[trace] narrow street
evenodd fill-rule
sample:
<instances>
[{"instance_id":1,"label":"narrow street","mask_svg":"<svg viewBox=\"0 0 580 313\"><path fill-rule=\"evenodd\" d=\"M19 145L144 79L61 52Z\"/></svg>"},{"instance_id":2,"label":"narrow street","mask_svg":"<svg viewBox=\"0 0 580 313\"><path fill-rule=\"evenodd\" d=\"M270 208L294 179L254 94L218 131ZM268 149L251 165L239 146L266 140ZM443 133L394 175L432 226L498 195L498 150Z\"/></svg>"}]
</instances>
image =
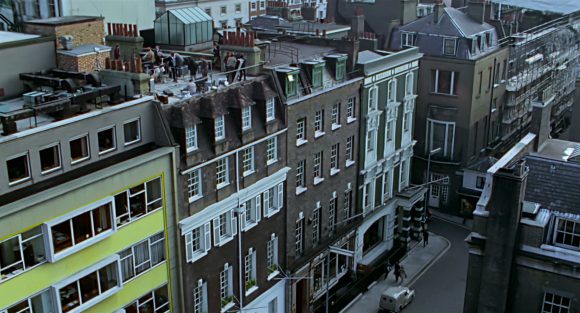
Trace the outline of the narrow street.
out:
<instances>
[{"instance_id":1,"label":"narrow street","mask_svg":"<svg viewBox=\"0 0 580 313\"><path fill-rule=\"evenodd\" d=\"M470 231L460 225L442 220L438 218L433 218L429 230L446 238L451 242L451 249L426 272L415 281L411 287L415 289L416 293L415 299L408 307L403 310L403 313L461 313L463 310L463 306L467 272L468 258L468 251L466 243L464 241Z\"/></svg>"}]
</instances>

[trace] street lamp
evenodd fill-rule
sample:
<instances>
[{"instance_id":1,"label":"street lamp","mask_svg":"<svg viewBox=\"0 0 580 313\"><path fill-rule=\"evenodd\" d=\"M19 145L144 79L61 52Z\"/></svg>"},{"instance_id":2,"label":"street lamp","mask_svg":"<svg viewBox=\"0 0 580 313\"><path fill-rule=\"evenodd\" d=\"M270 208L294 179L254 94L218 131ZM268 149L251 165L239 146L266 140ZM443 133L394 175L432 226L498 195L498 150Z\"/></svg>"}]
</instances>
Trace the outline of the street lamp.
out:
<instances>
[{"instance_id":1,"label":"street lamp","mask_svg":"<svg viewBox=\"0 0 580 313\"><path fill-rule=\"evenodd\" d=\"M426 176L427 174L426 181L427 185L428 183L427 193L425 196L424 215L427 213L428 199L431 193L430 171L431 156L436 154L440 152L442 150L441 147L439 147L429 151L428 156L427 171Z\"/></svg>"}]
</instances>

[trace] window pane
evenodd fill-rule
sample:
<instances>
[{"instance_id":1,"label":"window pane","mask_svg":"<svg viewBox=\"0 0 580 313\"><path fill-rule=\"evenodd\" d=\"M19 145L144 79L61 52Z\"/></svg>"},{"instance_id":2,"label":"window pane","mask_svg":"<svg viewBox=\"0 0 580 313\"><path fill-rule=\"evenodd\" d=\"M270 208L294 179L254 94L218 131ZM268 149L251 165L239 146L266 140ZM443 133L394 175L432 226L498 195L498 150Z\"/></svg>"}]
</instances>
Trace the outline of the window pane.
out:
<instances>
[{"instance_id":1,"label":"window pane","mask_svg":"<svg viewBox=\"0 0 580 313\"><path fill-rule=\"evenodd\" d=\"M167 286L163 286L154 291L154 296L155 306L157 309L155 313L159 313L164 312L169 309L168 308L169 304L168 299L168 290Z\"/></svg>"},{"instance_id":2,"label":"window pane","mask_svg":"<svg viewBox=\"0 0 580 313\"><path fill-rule=\"evenodd\" d=\"M26 267L31 267L45 261L45 256L44 239L40 227L37 227L27 232L23 233L22 239L25 243L23 245L23 255Z\"/></svg>"},{"instance_id":3,"label":"window pane","mask_svg":"<svg viewBox=\"0 0 580 313\"><path fill-rule=\"evenodd\" d=\"M145 193L140 193L129 198L130 206L131 218L134 219L145 214L146 212L145 197Z\"/></svg>"},{"instance_id":4,"label":"window pane","mask_svg":"<svg viewBox=\"0 0 580 313\"><path fill-rule=\"evenodd\" d=\"M161 207L162 203L161 199L162 195L161 184L161 178L158 178L151 181L147 182L147 194L148 208L148 212L150 212Z\"/></svg>"},{"instance_id":5,"label":"window pane","mask_svg":"<svg viewBox=\"0 0 580 313\"><path fill-rule=\"evenodd\" d=\"M13 182L28 178L29 176L28 159L28 155L24 155L19 157L14 158L6 162L9 180L9 182Z\"/></svg>"},{"instance_id":6,"label":"window pane","mask_svg":"<svg viewBox=\"0 0 580 313\"><path fill-rule=\"evenodd\" d=\"M64 312L68 312L80 305L79 293L77 285L77 281L76 281L60 289L59 292L62 310Z\"/></svg>"},{"instance_id":7,"label":"window pane","mask_svg":"<svg viewBox=\"0 0 580 313\"><path fill-rule=\"evenodd\" d=\"M55 146L51 147L40 150L39 154L40 156L41 170L43 171L47 171L55 168L59 168L61 166L60 161L60 155L58 146Z\"/></svg>"},{"instance_id":8,"label":"window pane","mask_svg":"<svg viewBox=\"0 0 580 313\"><path fill-rule=\"evenodd\" d=\"M438 92L441 93L450 94L451 92L451 76L452 76L450 71L439 71L438 86Z\"/></svg>"},{"instance_id":9,"label":"window pane","mask_svg":"<svg viewBox=\"0 0 580 313\"><path fill-rule=\"evenodd\" d=\"M20 252L20 246L18 237L13 237L13 238L6 240L0 244L0 266L1 270L0 275L0 280L5 278L5 275L15 274L19 272L23 269L23 265Z\"/></svg>"},{"instance_id":10,"label":"window pane","mask_svg":"<svg viewBox=\"0 0 580 313\"><path fill-rule=\"evenodd\" d=\"M75 239L75 245L88 239L93 236L92 230L91 217L91 212L89 211L77 216L72 219L73 228Z\"/></svg>"},{"instance_id":11,"label":"window pane","mask_svg":"<svg viewBox=\"0 0 580 313\"><path fill-rule=\"evenodd\" d=\"M72 161L76 161L85 158L87 158L89 155L87 140L88 136L85 136L80 138L70 141L70 149L71 157Z\"/></svg>"},{"instance_id":12,"label":"window pane","mask_svg":"<svg viewBox=\"0 0 580 313\"><path fill-rule=\"evenodd\" d=\"M111 224L111 211L109 203L99 207L93 211L93 216L95 235L99 234L107 230L111 229L112 225Z\"/></svg>"},{"instance_id":13,"label":"window pane","mask_svg":"<svg viewBox=\"0 0 580 313\"><path fill-rule=\"evenodd\" d=\"M73 246L72 239L72 235L70 225L70 220L66 221L51 227L52 236L53 240L54 248L54 252L56 253Z\"/></svg>"},{"instance_id":14,"label":"window pane","mask_svg":"<svg viewBox=\"0 0 580 313\"><path fill-rule=\"evenodd\" d=\"M128 203L126 191L122 193L115 196L115 209L116 213L117 225L121 225L126 223L129 222L130 217L129 216Z\"/></svg>"},{"instance_id":15,"label":"window pane","mask_svg":"<svg viewBox=\"0 0 580 313\"><path fill-rule=\"evenodd\" d=\"M102 152L110 150L115 148L114 128L110 128L110 129L103 130L98 133L98 142L99 152Z\"/></svg>"},{"instance_id":16,"label":"window pane","mask_svg":"<svg viewBox=\"0 0 580 313\"><path fill-rule=\"evenodd\" d=\"M140 244L136 245L133 249L134 253L136 269L135 268L136 272L137 275L141 273L150 268L149 242L145 241Z\"/></svg>"},{"instance_id":17,"label":"window pane","mask_svg":"<svg viewBox=\"0 0 580 313\"><path fill-rule=\"evenodd\" d=\"M81 292L81 298L83 303L88 301L99 295L97 272L94 272L84 277L79 280Z\"/></svg>"},{"instance_id":18,"label":"window pane","mask_svg":"<svg viewBox=\"0 0 580 313\"><path fill-rule=\"evenodd\" d=\"M124 139L126 144L140 140L139 120L135 120L135 121L124 124Z\"/></svg>"},{"instance_id":19,"label":"window pane","mask_svg":"<svg viewBox=\"0 0 580 313\"><path fill-rule=\"evenodd\" d=\"M117 263L115 262L111 264L110 264L103 268L98 271L101 289L101 293L102 293L118 285L117 268Z\"/></svg>"},{"instance_id":20,"label":"window pane","mask_svg":"<svg viewBox=\"0 0 580 313\"><path fill-rule=\"evenodd\" d=\"M13 307L8 308L7 313L32 313L31 309L29 306L28 299L17 304L12 306Z\"/></svg>"}]
</instances>

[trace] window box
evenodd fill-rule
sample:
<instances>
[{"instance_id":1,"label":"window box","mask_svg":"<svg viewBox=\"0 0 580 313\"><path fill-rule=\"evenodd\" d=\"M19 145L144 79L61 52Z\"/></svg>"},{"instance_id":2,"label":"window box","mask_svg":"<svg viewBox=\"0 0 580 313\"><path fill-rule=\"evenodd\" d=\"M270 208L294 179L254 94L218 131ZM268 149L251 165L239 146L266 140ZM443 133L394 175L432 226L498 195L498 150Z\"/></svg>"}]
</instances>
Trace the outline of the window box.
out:
<instances>
[{"instance_id":1,"label":"window box","mask_svg":"<svg viewBox=\"0 0 580 313\"><path fill-rule=\"evenodd\" d=\"M258 289L257 285L256 280L253 279L247 282L246 281L245 288L246 290L245 295L247 296L249 295Z\"/></svg>"},{"instance_id":2,"label":"window box","mask_svg":"<svg viewBox=\"0 0 580 313\"><path fill-rule=\"evenodd\" d=\"M229 297L222 299L221 300L221 312L225 312L232 308L235 304L235 300L234 296L229 296Z\"/></svg>"},{"instance_id":3,"label":"window box","mask_svg":"<svg viewBox=\"0 0 580 313\"><path fill-rule=\"evenodd\" d=\"M270 280L274 278L280 274L279 270L278 269L278 265L273 265L267 268L268 275L267 278L267 280Z\"/></svg>"},{"instance_id":4,"label":"window box","mask_svg":"<svg viewBox=\"0 0 580 313\"><path fill-rule=\"evenodd\" d=\"M48 246L47 260L52 263L75 253L108 237L116 231L117 227L117 223L115 223L115 209L113 197L109 197L67 214L43 224L43 232L47 234Z\"/></svg>"}]
</instances>

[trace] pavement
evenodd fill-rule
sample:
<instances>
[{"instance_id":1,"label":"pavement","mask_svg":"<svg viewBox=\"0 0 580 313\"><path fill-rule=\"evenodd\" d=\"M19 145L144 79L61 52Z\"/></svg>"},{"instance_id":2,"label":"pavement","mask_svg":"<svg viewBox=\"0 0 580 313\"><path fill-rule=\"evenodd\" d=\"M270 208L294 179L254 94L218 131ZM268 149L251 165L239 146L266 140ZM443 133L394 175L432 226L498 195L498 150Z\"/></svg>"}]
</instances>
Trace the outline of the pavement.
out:
<instances>
[{"instance_id":1,"label":"pavement","mask_svg":"<svg viewBox=\"0 0 580 313\"><path fill-rule=\"evenodd\" d=\"M425 248L422 243L413 242L414 246L401 261L400 264L404 267L407 277L403 282L395 282L394 272L391 272L385 280L383 276L369 286L368 291L360 295L342 310L341 313L358 313L377 312L381 293L389 287L401 285L406 286L410 286L438 260L450 249L451 243L444 237L430 232L429 243Z\"/></svg>"}]
</instances>

